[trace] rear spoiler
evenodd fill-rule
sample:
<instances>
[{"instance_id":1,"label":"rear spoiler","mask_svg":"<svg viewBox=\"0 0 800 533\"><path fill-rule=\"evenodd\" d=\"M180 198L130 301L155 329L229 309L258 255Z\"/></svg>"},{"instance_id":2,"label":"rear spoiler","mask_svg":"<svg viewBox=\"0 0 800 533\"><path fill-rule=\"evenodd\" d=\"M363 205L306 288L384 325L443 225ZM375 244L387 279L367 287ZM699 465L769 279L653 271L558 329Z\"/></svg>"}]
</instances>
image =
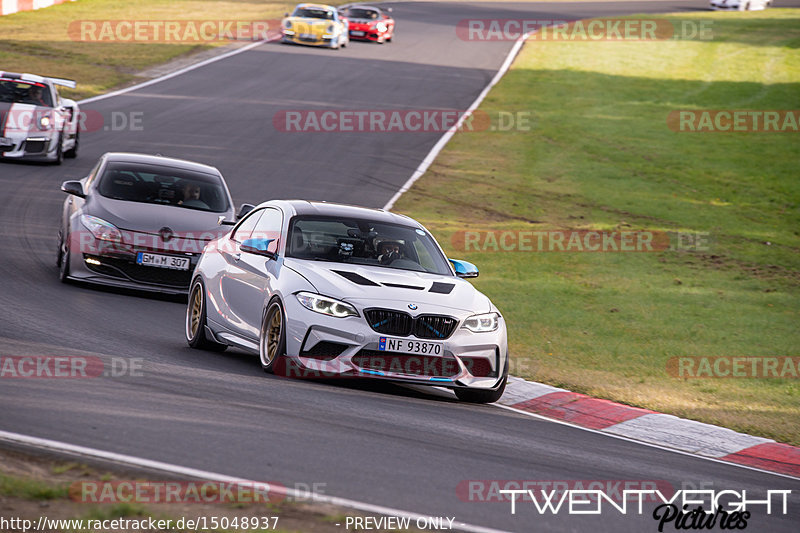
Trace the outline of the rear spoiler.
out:
<instances>
[{"instance_id":1,"label":"rear spoiler","mask_svg":"<svg viewBox=\"0 0 800 533\"><path fill-rule=\"evenodd\" d=\"M76 81L72 80L58 78L50 77L46 77L44 78L55 84L73 89L77 88L76 87Z\"/></svg>"}]
</instances>

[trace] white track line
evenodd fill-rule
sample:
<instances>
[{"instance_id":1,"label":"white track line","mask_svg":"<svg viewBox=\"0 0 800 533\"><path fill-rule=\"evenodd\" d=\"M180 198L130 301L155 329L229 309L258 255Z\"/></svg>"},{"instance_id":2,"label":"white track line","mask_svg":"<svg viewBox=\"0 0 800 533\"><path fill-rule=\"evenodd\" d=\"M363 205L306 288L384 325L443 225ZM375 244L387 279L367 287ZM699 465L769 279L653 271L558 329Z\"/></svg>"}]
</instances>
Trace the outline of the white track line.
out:
<instances>
[{"instance_id":1,"label":"white track line","mask_svg":"<svg viewBox=\"0 0 800 533\"><path fill-rule=\"evenodd\" d=\"M503 409L549 422L554 423L613 438L626 441L637 444L696 458L721 464L740 468L793 480L800 480L800 478L777 472L766 470L751 466L727 461L711 457L699 455L689 452L659 444L637 440L632 438L581 426L565 421L551 418L498 403L494 403L490 405Z\"/></svg>"},{"instance_id":2,"label":"white track line","mask_svg":"<svg viewBox=\"0 0 800 533\"><path fill-rule=\"evenodd\" d=\"M242 479L212 472L111 452L30 436L0 430L0 440L41 449L106 460L125 465L140 467L202 480L243 484L264 483L259 481ZM415 521L429 516L348 499L296 490L282 487L270 487L270 491L289 497L308 500L380 515L408 518ZM501 530L455 522L456 530L472 533L509 533Z\"/></svg>"},{"instance_id":3,"label":"white track line","mask_svg":"<svg viewBox=\"0 0 800 533\"><path fill-rule=\"evenodd\" d=\"M383 207L384 210L391 210L395 203L426 171L449 141L461 127L463 123L482 102L492 88L496 85L509 69L513 61L516 57L523 44L530 35L530 32L523 35L517 39L502 65L494 77L478 96L464 114L460 118L457 123L446 132L442 136L422 161L411 176Z\"/></svg>"}]
</instances>

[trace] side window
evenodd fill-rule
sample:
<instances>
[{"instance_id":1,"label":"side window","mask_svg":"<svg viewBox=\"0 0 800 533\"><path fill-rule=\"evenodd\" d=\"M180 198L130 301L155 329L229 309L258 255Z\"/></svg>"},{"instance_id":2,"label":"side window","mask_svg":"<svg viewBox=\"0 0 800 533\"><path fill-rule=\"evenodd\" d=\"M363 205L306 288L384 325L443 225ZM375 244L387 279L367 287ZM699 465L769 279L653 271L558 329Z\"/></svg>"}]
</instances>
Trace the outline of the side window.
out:
<instances>
[{"instance_id":1,"label":"side window","mask_svg":"<svg viewBox=\"0 0 800 533\"><path fill-rule=\"evenodd\" d=\"M257 223L252 233L252 238L270 239L274 239L274 242L270 244L269 251L277 251L278 241L280 238L283 219L281 211L274 208L267 208L263 210L263 214Z\"/></svg>"},{"instance_id":2,"label":"side window","mask_svg":"<svg viewBox=\"0 0 800 533\"><path fill-rule=\"evenodd\" d=\"M245 218L235 229L231 239L239 243L240 243L249 238L250 238L252 232L264 212L263 208L262 210L256 210L248 214Z\"/></svg>"},{"instance_id":3,"label":"side window","mask_svg":"<svg viewBox=\"0 0 800 533\"><path fill-rule=\"evenodd\" d=\"M437 272L436 264L431 256L429 252L421 241L417 239L414 240L413 246L419 260L419 262L423 268L430 272Z\"/></svg>"}]
</instances>

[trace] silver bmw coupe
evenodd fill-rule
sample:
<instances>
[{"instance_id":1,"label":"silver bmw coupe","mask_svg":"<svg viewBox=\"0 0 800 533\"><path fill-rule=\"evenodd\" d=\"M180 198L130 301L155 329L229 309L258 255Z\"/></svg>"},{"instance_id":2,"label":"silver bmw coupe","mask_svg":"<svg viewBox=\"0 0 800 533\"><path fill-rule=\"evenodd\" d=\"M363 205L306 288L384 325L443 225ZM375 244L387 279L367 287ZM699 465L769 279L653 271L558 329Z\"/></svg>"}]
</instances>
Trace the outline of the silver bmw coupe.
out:
<instances>
[{"instance_id":1,"label":"silver bmw coupe","mask_svg":"<svg viewBox=\"0 0 800 533\"><path fill-rule=\"evenodd\" d=\"M477 268L467 262L447 259L435 239L422 225L407 217L381 210L320 202L292 200L264 202L242 219L230 233L207 244L192 276L185 325L185 338L193 348L220 350L233 345L258 354L265 371L300 377L362 377L451 388L460 400L478 403L494 402L503 394L508 374L507 334L504 319L492 302L463 278L478 276Z\"/></svg>"}]
</instances>

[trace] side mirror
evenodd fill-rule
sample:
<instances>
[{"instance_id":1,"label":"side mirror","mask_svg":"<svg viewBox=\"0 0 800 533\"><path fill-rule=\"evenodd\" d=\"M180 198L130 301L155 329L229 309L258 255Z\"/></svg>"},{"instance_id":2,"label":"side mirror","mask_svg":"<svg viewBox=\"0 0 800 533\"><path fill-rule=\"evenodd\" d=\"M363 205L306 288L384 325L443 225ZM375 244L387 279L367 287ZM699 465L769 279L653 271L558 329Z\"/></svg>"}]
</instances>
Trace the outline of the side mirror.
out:
<instances>
[{"instance_id":1,"label":"side mirror","mask_svg":"<svg viewBox=\"0 0 800 533\"><path fill-rule=\"evenodd\" d=\"M74 116L77 108L77 104L74 100L68 99L62 99L61 104L70 114L70 118L71 120Z\"/></svg>"},{"instance_id":2,"label":"side mirror","mask_svg":"<svg viewBox=\"0 0 800 533\"><path fill-rule=\"evenodd\" d=\"M454 269L457 276L461 278L473 278L478 277L479 273L478 268L474 264L461 260L452 259L448 259L452 265Z\"/></svg>"},{"instance_id":3,"label":"side mirror","mask_svg":"<svg viewBox=\"0 0 800 533\"><path fill-rule=\"evenodd\" d=\"M241 219L245 216L251 211L255 208L255 205L245 203L240 206L239 212L237 214L237 220Z\"/></svg>"},{"instance_id":4,"label":"side mirror","mask_svg":"<svg viewBox=\"0 0 800 533\"><path fill-rule=\"evenodd\" d=\"M287 12L285 12L284 15L284 17L288 17L291 15Z\"/></svg>"},{"instance_id":5,"label":"side mirror","mask_svg":"<svg viewBox=\"0 0 800 533\"><path fill-rule=\"evenodd\" d=\"M84 198L86 197L81 182L76 180L70 180L62 183L61 188L62 191L68 194Z\"/></svg>"},{"instance_id":6,"label":"side mirror","mask_svg":"<svg viewBox=\"0 0 800 533\"><path fill-rule=\"evenodd\" d=\"M251 253L263 256L273 260L277 259L277 253L268 250L270 244L278 239L273 239L251 238L243 241L240 246L240 250L244 252Z\"/></svg>"}]
</instances>

